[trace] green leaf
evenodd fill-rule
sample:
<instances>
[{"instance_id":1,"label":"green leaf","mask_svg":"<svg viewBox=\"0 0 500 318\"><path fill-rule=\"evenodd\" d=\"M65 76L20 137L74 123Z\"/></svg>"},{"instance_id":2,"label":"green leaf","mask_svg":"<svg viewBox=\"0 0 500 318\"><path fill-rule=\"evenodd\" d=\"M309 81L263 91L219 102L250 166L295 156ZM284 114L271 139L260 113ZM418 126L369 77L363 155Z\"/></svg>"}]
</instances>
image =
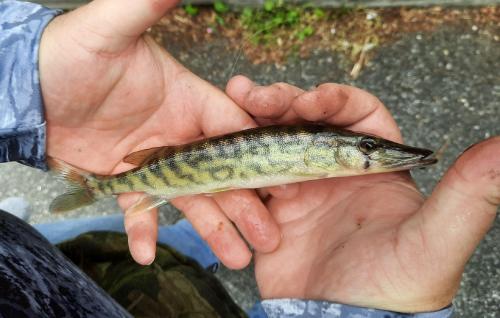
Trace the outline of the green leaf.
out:
<instances>
[{"instance_id":1,"label":"green leaf","mask_svg":"<svg viewBox=\"0 0 500 318\"><path fill-rule=\"evenodd\" d=\"M218 24L222 26L225 25L225 20L220 15L216 15L215 19Z\"/></svg>"},{"instance_id":2,"label":"green leaf","mask_svg":"<svg viewBox=\"0 0 500 318\"><path fill-rule=\"evenodd\" d=\"M225 13L229 11L229 7L225 2L218 0L216 0L214 3L214 10L218 13Z\"/></svg>"},{"instance_id":3,"label":"green leaf","mask_svg":"<svg viewBox=\"0 0 500 318\"><path fill-rule=\"evenodd\" d=\"M250 8L247 7L243 9L242 14L241 14L243 18L251 18L253 15L253 10Z\"/></svg>"},{"instance_id":4,"label":"green leaf","mask_svg":"<svg viewBox=\"0 0 500 318\"><path fill-rule=\"evenodd\" d=\"M314 34L314 29L313 27L308 25L309 26L304 27L302 30L298 31L296 35L299 40L302 41L306 38Z\"/></svg>"},{"instance_id":5,"label":"green leaf","mask_svg":"<svg viewBox=\"0 0 500 318\"><path fill-rule=\"evenodd\" d=\"M325 11L320 8L315 8L314 10L314 14L316 18L320 19L324 17L325 15Z\"/></svg>"},{"instance_id":6,"label":"green leaf","mask_svg":"<svg viewBox=\"0 0 500 318\"><path fill-rule=\"evenodd\" d=\"M272 19L272 21L275 26L279 26L279 25L283 24L284 20L282 16L278 15L276 16Z\"/></svg>"},{"instance_id":7,"label":"green leaf","mask_svg":"<svg viewBox=\"0 0 500 318\"><path fill-rule=\"evenodd\" d=\"M288 23L293 25L299 21L299 14L298 10L292 10L288 11L286 19Z\"/></svg>"},{"instance_id":8,"label":"green leaf","mask_svg":"<svg viewBox=\"0 0 500 318\"><path fill-rule=\"evenodd\" d=\"M311 26L306 26L303 31L306 36L310 36L314 34L314 28Z\"/></svg>"},{"instance_id":9,"label":"green leaf","mask_svg":"<svg viewBox=\"0 0 500 318\"><path fill-rule=\"evenodd\" d=\"M269 12L273 10L275 7L275 1L273 0L266 0L263 5L264 10Z\"/></svg>"},{"instance_id":10,"label":"green leaf","mask_svg":"<svg viewBox=\"0 0 500 318\"><path fill-rule=\"evenodd\" d=\"M187 4L184 8L184 10L187 14L191 16L195 16L199 13L199 9L196 7L190 4Z\"/></svg>"}]
</instances>

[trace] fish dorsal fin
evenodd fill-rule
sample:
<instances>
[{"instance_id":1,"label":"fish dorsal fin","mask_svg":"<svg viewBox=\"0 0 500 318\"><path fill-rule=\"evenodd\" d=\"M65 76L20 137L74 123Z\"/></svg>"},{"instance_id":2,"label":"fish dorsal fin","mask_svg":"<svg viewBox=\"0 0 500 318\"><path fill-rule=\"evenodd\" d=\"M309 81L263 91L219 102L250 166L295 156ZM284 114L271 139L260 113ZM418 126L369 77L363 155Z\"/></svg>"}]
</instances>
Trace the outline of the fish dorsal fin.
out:
<instances>
[{"instance_id":1,"label":"fish dorsal fin","mask_svg":"<svg viewBox=\"0 0 500 318\"><path fill-rule=\"evenodd\" d=\"M161 146L163 147L158 147L140 150L129 154L123 160L124 162L139 166L153 161L164 157L174 152L176 146Z\"/></svg>"}]
</instances>

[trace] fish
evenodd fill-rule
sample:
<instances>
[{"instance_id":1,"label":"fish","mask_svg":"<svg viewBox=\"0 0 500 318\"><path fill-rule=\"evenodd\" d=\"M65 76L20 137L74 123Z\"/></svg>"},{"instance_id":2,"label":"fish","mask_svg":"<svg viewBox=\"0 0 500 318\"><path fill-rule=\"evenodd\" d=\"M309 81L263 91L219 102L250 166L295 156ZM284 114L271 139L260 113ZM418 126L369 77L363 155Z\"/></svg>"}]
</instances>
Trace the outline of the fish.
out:
<instances>
[{"instance_id":1,"label":"fish","mask_svg":"<svg viewBox=\"0 0 500 318\"><path fill-rule=\"evenodd\" d=\"M72 166L61 160L53 158L48 159L49 167L68 183L67 192L55 198L48 209L52 212L59 213L89 205L104 197L131 192L141 192L145 194L125 213L135 213L148 210L160 206L177 197L198 194L211 194L234 189L252 189L333 177L343 177L405 170L429 166L437 162L431 150L409 146L390 141L377 136L320 124L305 124L301 125L278 125L254 128L196 141L188 144L150 148L131 153L124 158L124 162L136 165L133 169L114 175L97 175Z\"/></svg>"}]
</instances>

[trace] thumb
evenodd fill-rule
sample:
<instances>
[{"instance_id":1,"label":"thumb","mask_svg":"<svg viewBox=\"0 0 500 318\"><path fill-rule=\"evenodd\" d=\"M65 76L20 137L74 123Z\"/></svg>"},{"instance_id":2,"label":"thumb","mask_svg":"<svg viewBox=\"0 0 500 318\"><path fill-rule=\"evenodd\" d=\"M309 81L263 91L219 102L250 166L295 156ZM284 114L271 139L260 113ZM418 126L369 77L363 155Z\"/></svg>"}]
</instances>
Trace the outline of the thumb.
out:
<instances>
[{"instance_id":1,"label":"thumb","mask_svg":"<svg viewBox=\"0 0 500 318\"><path fill-rule=\"evenodd\" d=\"M74 22L76 29L82 37L87 36L92 44L90 48L108 53L116 52L125 48L134 41L165 14L167 10L178 4L179 0L94 0L88 4L79 8L68 14L68 18L73 17L70 21ZM78 38L83 42L86 38ZM96 42L96 38L100 38L101 41Z\"/></svg>"},{"instance_id":2,"label":"thumb","mask_svg":"<svg viewBox=\"0 0 500 318\"><path fill-rule=\"evenodd\" d=\"M445 175L432 194L424 204L419 212L414 217L415 224L419 224L419 229L431 253L446 259L447 264L464 266L483 237L492 225L495 218L497 209L500 204L500 136L482 142L468 149L455 163Z\"/></svg>"}]
</instances>

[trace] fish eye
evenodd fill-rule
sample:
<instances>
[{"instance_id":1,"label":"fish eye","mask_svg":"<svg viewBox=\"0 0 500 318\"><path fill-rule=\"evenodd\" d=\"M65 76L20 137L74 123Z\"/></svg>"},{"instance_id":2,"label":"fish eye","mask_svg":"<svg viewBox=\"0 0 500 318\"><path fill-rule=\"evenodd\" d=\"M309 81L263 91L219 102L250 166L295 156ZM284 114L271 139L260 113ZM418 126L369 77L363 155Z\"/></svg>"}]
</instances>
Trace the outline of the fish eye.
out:
<instances>
[{"instance_id":1,"label":"fish eye","mask_svg":"<svg viewBox=\"0 0 500 318\"><path fill-rule=\"evenodd\" d=\"M358 147L363 153L368 154L369 154L376 150L378 146L376 140L373 140L375 139L368 137L364 137L366 138L361 139L358 145Z\"/></svg>"}]
</instances>

